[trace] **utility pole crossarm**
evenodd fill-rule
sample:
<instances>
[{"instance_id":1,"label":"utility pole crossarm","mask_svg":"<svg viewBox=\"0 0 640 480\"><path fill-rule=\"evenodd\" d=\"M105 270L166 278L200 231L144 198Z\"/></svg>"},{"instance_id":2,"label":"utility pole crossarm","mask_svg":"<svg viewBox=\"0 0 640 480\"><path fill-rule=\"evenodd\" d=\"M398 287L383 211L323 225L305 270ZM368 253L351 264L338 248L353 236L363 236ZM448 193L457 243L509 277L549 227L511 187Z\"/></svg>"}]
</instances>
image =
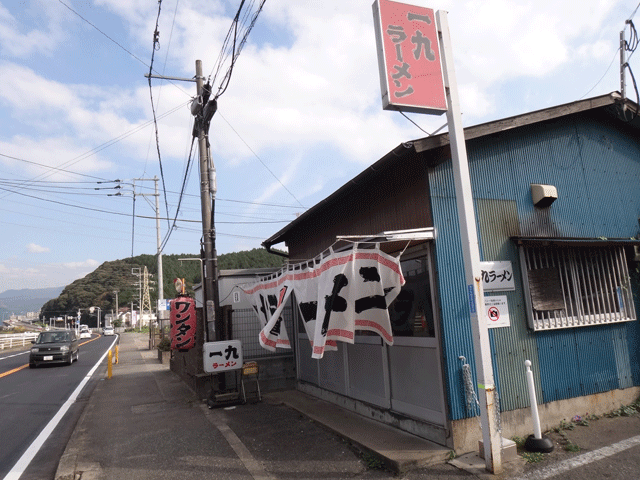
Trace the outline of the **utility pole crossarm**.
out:
<instances>
[{"instance_id":1,"label":"utility pole crossarm","mask_svg":"<svg viewBox=\"0 0 640 480\"><path fill-rule=\"evenodd\" d=\"M193 82L197 82L197 78L185 78L175 77L156 75L151 75L147 73L148 74L144 74L145 78L150 78L168 80L182 81Z\"/></svg>"}]
</instances>

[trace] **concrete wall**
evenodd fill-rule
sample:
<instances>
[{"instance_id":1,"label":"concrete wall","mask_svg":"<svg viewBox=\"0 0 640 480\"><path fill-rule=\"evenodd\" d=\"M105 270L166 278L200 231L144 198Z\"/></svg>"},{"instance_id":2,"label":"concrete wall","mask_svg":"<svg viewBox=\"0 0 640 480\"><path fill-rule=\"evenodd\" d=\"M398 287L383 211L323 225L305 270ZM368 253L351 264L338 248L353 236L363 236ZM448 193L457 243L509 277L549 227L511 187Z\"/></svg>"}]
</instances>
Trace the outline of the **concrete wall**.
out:
<instances>
[{"instance_id":1,"label":"concrete wall","mask_svg":"<svg viewBox=\"0 0 640 480\"><path fill-rule=\"evenodd\" d=\"M575 415L584 416L588 414L601 416L633 402L640 396L640 386L625 389L613 390L592 395L562 400L538 405L538 409L542 432L548 431L559 425L562 420L570 421ZM452 447L458 455L478 450L478 443L481 439L480 420L478 416L450 422L452 431L451 444L447 445ZM530 408L524 408L501 413L502 438L509 438L517 436L526 438L533 433L533 427Z\"/></svg>"}]
</instances>

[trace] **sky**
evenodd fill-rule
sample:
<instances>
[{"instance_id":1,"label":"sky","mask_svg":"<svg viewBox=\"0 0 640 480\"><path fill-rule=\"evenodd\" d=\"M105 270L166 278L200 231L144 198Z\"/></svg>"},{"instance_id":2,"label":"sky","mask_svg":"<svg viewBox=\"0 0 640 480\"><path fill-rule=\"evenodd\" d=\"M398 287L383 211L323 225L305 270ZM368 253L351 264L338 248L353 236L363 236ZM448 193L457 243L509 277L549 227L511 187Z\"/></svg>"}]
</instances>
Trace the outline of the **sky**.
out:
<instances>
[{"instance_id":1,"label":"sky","mask_svg":"<svg viewBox=\"0 0 640 480\"><path fill-rule=\"evenodd\" d=\"M216 92L229 68L229 57L220 53L242 0L0 0L0 291L64 286L88 274L104 262L142 254L157 254L156 201L158 197L162 254L198 255L202 233L197 141L192 150L193 117L189 109L197 87L192 81L151 79L146 78L152 64L154 75L193 80L197 59ZM254 248L400 144L438 130L446 121L444 116L398 113L382 109L372 8L373 0L266 0L235 63L226 90L220 95L208 136L217 178L215 209L217 255ZM447 12L464 126L469 126L620 90L619 57L620 31L628 42L638 0L551 0L435 0L429 3L405 2ZM261 1L245 1L240 32L245 31ZM628 60L632 71L640 72L639 60L633 54ZM628 97L636 100L630 76L626 73ZM153 196L156 177L160 195Z\"/></svg>"}]
</instances>

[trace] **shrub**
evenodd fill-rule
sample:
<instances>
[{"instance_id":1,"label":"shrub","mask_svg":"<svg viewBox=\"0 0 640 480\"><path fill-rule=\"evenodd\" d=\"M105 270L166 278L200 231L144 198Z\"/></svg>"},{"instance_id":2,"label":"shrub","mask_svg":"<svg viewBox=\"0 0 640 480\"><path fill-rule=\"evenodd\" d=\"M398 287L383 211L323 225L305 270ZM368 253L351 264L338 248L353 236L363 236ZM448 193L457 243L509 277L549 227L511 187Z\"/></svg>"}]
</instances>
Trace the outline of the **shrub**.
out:
<instances>
[{"instance_id":1,"label":"shrub","mask_svg":"<svg viewBox=\"0 0 640 480\"><path fill-rule=\"evenodd\" d=\"M157 346L158 350L163 351L170 351L171 349L171 342L169 338L169 337L164 336L162 339L158 344Z\"/></svg>"}]
</instances>

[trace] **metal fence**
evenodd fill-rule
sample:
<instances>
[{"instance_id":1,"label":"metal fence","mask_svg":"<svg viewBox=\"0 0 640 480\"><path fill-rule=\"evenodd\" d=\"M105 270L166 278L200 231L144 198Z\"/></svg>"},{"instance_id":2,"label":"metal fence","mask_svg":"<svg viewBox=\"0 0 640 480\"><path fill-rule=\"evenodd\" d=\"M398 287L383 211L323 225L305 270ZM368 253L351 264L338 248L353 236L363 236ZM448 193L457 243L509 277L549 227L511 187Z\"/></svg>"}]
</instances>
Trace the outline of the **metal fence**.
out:
<instances>
[{"instance_id":1,"label":"metal fence","mask_svg":"<svg viewBox=\"0 0 640 480\"><path fill-rule=\"evenodd\" d=\"M239 309L232 312L232 339L242 341L243 358L246 360L253 360L263 358L269 358L281 356L293 356L293 349L285 349L279 348L274 352L264 349L259 342L259 334L262 328L259 321L258 317L253 309ZM292 344L294 332L293 327L292 310L290 306L286 306L282 313L287 333Z\"/></svg>"},{"instance_id":2,"label":"metal fence","mask_svg":"<svg viewBox=\"0 0 640 480\"><path fill-rule=\"evenodd\" d=\"M19 346L24 346L30 344L32 340L35 340L39 334L36 332L28 332L30 333L14 334L4 334L0 335L0 350L8 349Z\"/></svg>"}]
</instances>

